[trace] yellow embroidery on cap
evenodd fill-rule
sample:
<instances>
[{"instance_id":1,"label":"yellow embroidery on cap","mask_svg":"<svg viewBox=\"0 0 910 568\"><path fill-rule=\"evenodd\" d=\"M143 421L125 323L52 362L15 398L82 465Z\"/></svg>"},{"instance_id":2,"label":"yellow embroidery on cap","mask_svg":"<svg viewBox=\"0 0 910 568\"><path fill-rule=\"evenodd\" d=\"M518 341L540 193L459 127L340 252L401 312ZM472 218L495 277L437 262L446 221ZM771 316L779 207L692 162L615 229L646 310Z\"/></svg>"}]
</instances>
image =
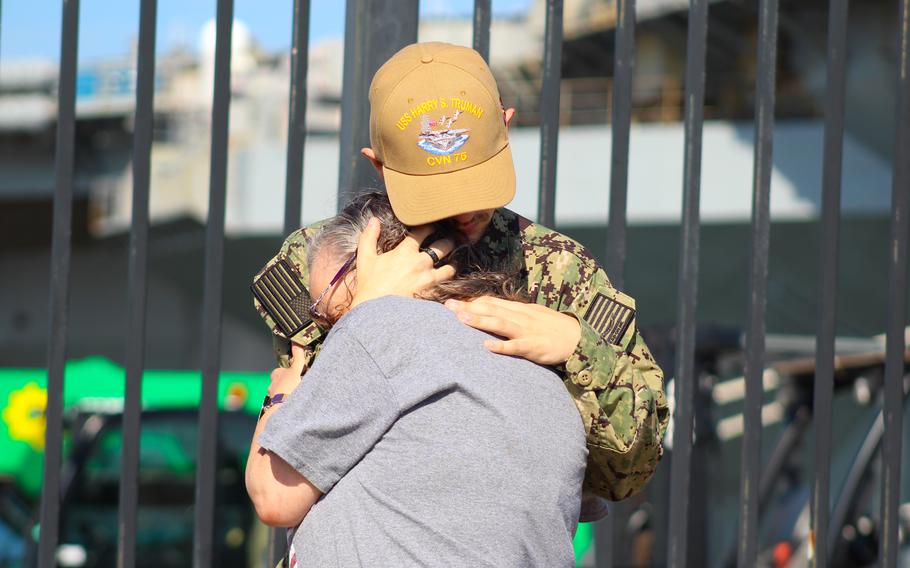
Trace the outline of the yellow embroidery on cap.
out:
<instances>
[{"instance_id":1,"label":"yellow embroidery on cap","mask_svg":"<svg viewBox=\"0 0 910 568\"><path fill-rule=\"evenodd\" d=\"M409 113L412 118L416 118L421 115L433 110L437 110L440 106L439 99L429 99L423 102L416 106L410 109Z\"/></svg>"},{"instance_id":2,"label":"yellow embroidery on cap","mask_svg":"<svg viewBox=\"0 0 910 568\"><path fill-rule=\"evenodd\" d=\"M483 108L470 101L461 99L456 97L451 97L450 102L451 106L461 111L471 114L477 118L482 118L484 112Z\"/></svg>"},{"instance_id":3,"label":"yellow embroidery on cap","mask_svg":"<svg viewBox=\"0 0 910 568\"><path fill-rule=\"evenodd\" d=\"M460 152L449 155L436 155L427 157L426 164L432 167L441 165L467 161L468 157L467 152Z\"/></svg>"},{"instance_id":4,"label":"yellow embroidery on cap","mask_svg":"<svg viewBox=\"0 0 910 568\"><path fill-rule=\"evenodd\" d=\"M412 107L400 117L396 123L396 127L400 130L404 131L413 121L421 115L431 111L443 108L448 108L445 99L441 98L428 99Z\"/></svg>"}]
</instances>

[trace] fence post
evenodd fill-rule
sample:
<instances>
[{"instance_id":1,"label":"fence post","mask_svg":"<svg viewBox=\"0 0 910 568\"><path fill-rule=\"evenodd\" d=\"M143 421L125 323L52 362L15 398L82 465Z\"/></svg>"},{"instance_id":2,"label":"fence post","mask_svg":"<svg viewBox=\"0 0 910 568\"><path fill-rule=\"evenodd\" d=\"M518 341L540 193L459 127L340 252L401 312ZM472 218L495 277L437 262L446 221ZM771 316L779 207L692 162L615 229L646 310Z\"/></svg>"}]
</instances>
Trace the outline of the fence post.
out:
<instances>
[{"instance_id":1,"label":"fence post","mask_svg":"<svg viewBox=\"0 0 910 568\"><path fill-rule=\"evenodd\" d=\"M688 549L690 509L689 499L692 463L695 393L697 376L695 372L695 327L699 257L700 221L699 217L706 43L708 7L707 0L692 0L690 4L685 91L685 129L682 221L680 247L681 264L678 287L678 311L676 341L676 356L673 452L671 466L670 523L668 550L668 565L675 568L683 568L688 565L689 553Z\"/></svg>"},{"instance_id":2,"label":"fence post","mask_svg":"<svg viewBox=\"0 0 910 568\"><path fill-rule=\"evenodd\" d=\"M753 568L757 561L760 475L761 471L761 414L765 345L767 290L770 232L770 192L776 75L776 54L778 7L777 0L761 0L759 7L758 60L756 83L755 142L754 158L751 249L749 279L749 304L746 339L744 422L741 459L740 505L737 557L738 568Z\"/></svg>"},{"instance_id":3,"label":"fence post","mask_svg":"<svg viewBox=\"0 0 910 568\"><path fill-rule=\"evenodd\" d=\"M895 148L893 160L891 223L889 246L889 281L883 419L884 435L882 448L883 462L881 482L881 507L882 515L880 549L881 567L886 568L897 568L900 542L898 521L901 487L901 466L904 392L903 385L908 279L908 247L910 243L910 220L906 217L910 211L910 162L906 158L910 149L910 44L910 0L900 0L898 21L898 82Z\"/></svg>"},{"instance_id":4,"label":"fence post","mask_svg":"<svg viewBox=\"0 0 910 568\"><path fill-rule=\"evenodd\" d=\"M53 224L50 279L48 367L44 471L42 488L38 561L39 568L51 568L56 565L56 550L58 545L60 517L60 476L62 461L62 422L64 375L67 342L71 248L72 208L75 132L75 106L79 13L79 0L66 0L63 5L60 62L58 86L58 109L55 156L55 169L56 185L53 208Z\"/></svg>"},{"instance_id":5,"label":"fence post","mask_svg":"<svg viewBox=\"0 0 910 568\"><path fill-rule=\"evenodd\" d=\"M361 148L370 146L369 131L370 108L368 98L369 85L377 69L401 48L417 41L418 0L347 0L346 13L344 62L342 95L338 195L339 209L351 195L371 189L384 187L381 180L369 162L359 154Z\"/></svg>"},{"instance_id":6,"label":"fence post","mask_svg":"<svg viewBox=\"0 0 910 568\"><path fill-rule=\"evenodd\" d=\"M228 157L232 26L234 7L233 0L218 0L216 22L215 65L211 136L210 177L208 216L206 231L202 331L202 390L200 402L194 525L194 568L207 568L214 565L213 543L214 535L216 469L218 430L217 392L220 366L223 286L224 232Z\"/></svg>"},{"instance_id":7,"label":"fence post","mask_svg":"<svg viewBox=\"0 0 910 568\"><path fill-rule=\"evenodd\" d=\"M479 52L484 59L489 64L490 35L491 21L491 0L475 0L474 4L472 44L474 49Z\"/></svg>"},{"instance_id":8,"label":"fence post","mask_svg":"<svg viewBox=\"0 0 910 568\"><path fill-rule=\"evenodd\" d=\"M626 245L626 220L629 149L632 105L632 82L634 71L635 31L635 0L617 0L616 5L617 9L614 51L614 84L611 131L612 136L611 159L611 169L606 268L613 285L618 289L624 288L624 269Z\"/></svg>"},{"instance_id":9,"label":"fence post","mask_svg":"<svg viewBox=\"0 0 910 568\"><path fill-rule=\"evenodd\" d=\"M122 432L123 442L119 504L118 537L118 568L132 568L136 563L136 546L138 495L138 470L140 452L141 396L142 379L145 355L146 324L148 235L149 231L149 199L153 118L157 0L142 0L140 7L140 28L137 61L136 103L133 148L133 189L129 260L129 289L125 387Z\"/></svg>"},{"instance_id":10,"label":"fence post","mask_svg":"<svg viewBox=\"0 0 910 568\"><path fill-rule=\"evenodd\" d=\"M286 235L299 228L301 223L302 187L306 125L307 83L310 0L294 0L292 32L290 91L289 100L288 133L286 164L286 183L284 233Z\"/></svg>"},{"instance_id":11,"label":"fence post","mask_svg":"<svg viewBox=\"0 0 910 568\"><path fill-rule=\"evenodd\" d=\"M842 156L844 125L846 42L848 11L848 0L832 0L829 6L827 91L825 118L822 192L822 231L819 278L819 299L817 319L816 368L814 379L813 420L815 428L814 481L810 512L812 520L810 542L814 542L814 554L809 557L813 567L828 567L829 546L828 531L830 508L830 492L831 438L836 322L836 310L840 212Z\"/></svg>"},{"instance_id":12,"label":"fence post","mask_svg":"<svg viewBox=\"0 0 910 568\"><path fill-rule=\"evenodd\" d=\"M546 7L545 40L543 63L543 80L540 104L540 150L538 204L538 223L552 228L555 224L555 206L556 174L560 111L559 106L561 77L563 26L563 0L548 0Z\"/></svg>"}]
</instances>

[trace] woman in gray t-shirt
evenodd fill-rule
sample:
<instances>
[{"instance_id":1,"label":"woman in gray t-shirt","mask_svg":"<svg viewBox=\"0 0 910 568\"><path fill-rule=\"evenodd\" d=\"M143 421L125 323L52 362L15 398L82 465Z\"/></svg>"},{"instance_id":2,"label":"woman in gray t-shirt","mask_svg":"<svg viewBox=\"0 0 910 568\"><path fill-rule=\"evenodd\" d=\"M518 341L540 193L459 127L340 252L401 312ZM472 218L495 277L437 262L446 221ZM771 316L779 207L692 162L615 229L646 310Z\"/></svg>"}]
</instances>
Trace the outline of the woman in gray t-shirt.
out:
<instances>
[{"instance_id":1,"label":"woman in gray t-shirt","mask_svg":"<svg viewBox=\"0 0 910 568\"><path fill-rule=\"evenodd\" d=\"M325 289L313 311L330 333L304 380L292 381L303 370L301 365L273 381L272 394L284 388L286 397L265 412L256 432L247 471L247 487L262 519L273 526L296 526L291 562L304 566L573 566L572 540L577 524L587 451L581 418L557 373L522 359L493 354L482 344L492 336L466 326L436 301L388 296L364 302L350 309L356 274L351 255L370 216L383 220L380 249L396 246L405 234L386 204L374 196L345 210L354 213L331 220L310 245L310 281L314 291ZM433 300L460 299L493 292L513 297L504 276L466 274L427 292Z\"/></svg>"}]
</instances>

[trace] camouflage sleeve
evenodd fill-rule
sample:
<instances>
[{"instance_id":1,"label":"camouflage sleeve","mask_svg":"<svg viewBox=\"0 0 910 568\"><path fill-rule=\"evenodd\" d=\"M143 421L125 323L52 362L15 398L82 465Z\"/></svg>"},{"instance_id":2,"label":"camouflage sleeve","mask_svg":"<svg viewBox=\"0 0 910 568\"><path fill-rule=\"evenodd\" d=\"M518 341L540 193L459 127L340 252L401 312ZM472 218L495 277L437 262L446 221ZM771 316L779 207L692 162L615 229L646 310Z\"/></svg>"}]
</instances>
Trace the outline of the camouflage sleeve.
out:
<instances>
[{"instance_id":1,"label":"camouflage sleeve","mask_svg":"<svg viewBox=\"0 0 910 568\"><path fill-rule=\"evenodd\" d=\"M575 316L581 324L581 340L566 364L566 385L579 407L588 436L589 457L584 488L612 501L625 499L641 490L654 472L662 453L661 439L667 427L669 415L663 388L663 374L651 355L636 325L636 307L633 299L613 288L603 270L595 265L592 274L575 284L572 303L564 311Z\"/></svg>"},{"instance_id":2,"label":"camouflage sleeve","mask_svg":"<svg viewBox=\"0 0 910 568\"><path fill-rule=\"evenodd\" d=\"M308 239L315 233L321 222L298 230L287 237L279 251L254 277L252 288L255 308L273 334L273 348L279 365L286 368L289 364L290 347L291 341L305 347L307 368L318 352L323 336L322 330L310 321L309 312L310 298L306 249Z\"/></svg>"}]
</instances>

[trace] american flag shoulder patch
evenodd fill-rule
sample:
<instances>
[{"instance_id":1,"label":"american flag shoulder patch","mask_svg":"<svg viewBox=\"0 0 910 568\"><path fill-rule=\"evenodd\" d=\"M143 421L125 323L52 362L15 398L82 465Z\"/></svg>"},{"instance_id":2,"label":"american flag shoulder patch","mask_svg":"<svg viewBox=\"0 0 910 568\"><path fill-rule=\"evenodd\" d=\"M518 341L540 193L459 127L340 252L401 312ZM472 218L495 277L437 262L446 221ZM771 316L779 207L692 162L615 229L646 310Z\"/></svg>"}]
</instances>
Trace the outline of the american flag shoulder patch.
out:
<instances>
[{"instance_id":1,"label":"american flag shoulder patch","mask_svg":"<svg viewBox=\"0 0 910 568\"><path fill-rule=\"evenodd\" d=\"M264 309L287 338L291 338L310 322L309 309L311 302L309 291L301 284L299 273L290 266L287 260L282 258L261 273L254 281L251 287L253 293Z\"/></svg>"},{"instance_id":2,"label":"american flag shoulder patch","mask_svg":"<svg viewBox=\"0 0 910 568\"><path fill-rule=\"evenodd\" d=\"M627 304L598 292L592 300L584 317L585 321L610 344L619 345L635 316L635 311L631 301Z\"/></svg>"}]
</instances>

